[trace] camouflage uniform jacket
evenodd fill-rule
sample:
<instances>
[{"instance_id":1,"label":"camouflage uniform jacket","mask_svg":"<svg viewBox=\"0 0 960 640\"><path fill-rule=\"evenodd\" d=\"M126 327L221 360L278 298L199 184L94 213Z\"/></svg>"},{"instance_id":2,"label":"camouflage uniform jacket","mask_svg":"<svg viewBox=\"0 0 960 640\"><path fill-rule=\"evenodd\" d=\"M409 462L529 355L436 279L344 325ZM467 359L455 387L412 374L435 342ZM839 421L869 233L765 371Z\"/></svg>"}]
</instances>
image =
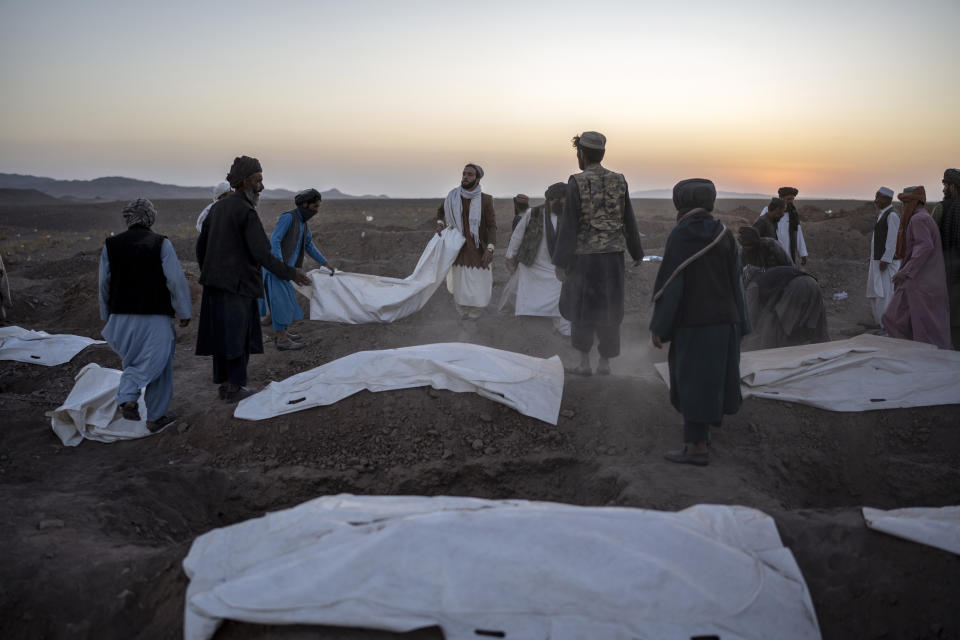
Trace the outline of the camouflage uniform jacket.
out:
<instances>
[{"instance_id":1,"label":"camouflage uniform jacket","mask_svg":"<svg viewBox=\"0 0 960 640\"><path fill-rule=\"evenodd\" d=\"M611 253L627 251L635 261L644 257L635 216L630 202L627 184L623 175L610 171L597 163L586 167L584 171L571 177L568 183L566 204L559 225L556 251L553 264L566 269L572 264L574 255Z\"/></svg>"}]
</instances>

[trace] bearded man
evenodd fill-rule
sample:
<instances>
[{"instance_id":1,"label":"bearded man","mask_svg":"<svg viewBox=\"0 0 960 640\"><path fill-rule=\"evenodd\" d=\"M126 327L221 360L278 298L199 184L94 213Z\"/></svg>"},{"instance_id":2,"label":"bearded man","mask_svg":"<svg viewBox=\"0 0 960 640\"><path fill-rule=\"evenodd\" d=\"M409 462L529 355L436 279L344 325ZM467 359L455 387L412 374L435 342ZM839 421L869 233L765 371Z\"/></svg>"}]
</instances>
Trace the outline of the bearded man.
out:
<instances>
[{"instance_id":1,"label":"bearded man","mask_svg":"<svg viewBox=\"0 0 960 640\"><path fill-rule=\"evenodd\" d=\"M799 215L794 202L799 192L795 187L785 186L778 189L778 197L786 203L786 214L777 221L777 239L787 252L793 264L802 266L806 266L808 253L800 223ZM768 214L769 208L765 207L760 216Z\"/></svg>"},{"instance_id":2,"label":"bearded man","mask_svg":"<svg viewBox=\"0 0 960 640\"><path fill-rule=\"evenodd\" d=\"M778 241L777 230L778 226L786 211L786 202L778 197L774 197L753 224L753 228L755 228L761 238L766 238Z\"/></svg>"},{"instance_id":3,"label":"bearded man","mask_svg":"<svg viewBox=\"0 0 960 640\"><path fill-rule=\"evenodd\" d=\"M893 297L882 319L883 325L890 337L925 342L943 349L951 349L950 332L949 305L940 232L936 223L925 208L926 197L924 186L907 187L897 197L903 204L902 213L894 257L901 260L901 267L893 278L895 289Z\"/></svg>"},{"instance_id":4,"label":"bearded man","mask_svg":"<svg viewBox=\"0 0 960 640\"><path fill-rule=\"evenodd\" d=\"M943 180L943 201L936 206L933 216L939 228L945 266L949 303L951 341L954 349L960 350L960 192L960 170L952 168L945 170Z\"/></svg>"},{"instance_id":5,"label":"bearded man","mask_svg":"<svg viewBox=\"0 0 960 640\"><path fill-rule=\"evenodd\" d=\"M624 251L629 251L635 267L641 263L643 255L636 219L631 205L627 183L623 175L606 169L600 164L605 152L606 137L597 132L587 131L573 138L580 173L570 176L567 186L567 199L559 221L557 244L553 259L558 279L563 282L560 303L560 314L571 323L571 344L581 354L578 367L567 369L570 374L592 376L590 353L595 335L598 343L599 359L597 373L601 375L611 374L609 360L620 354L620 325L623 319L625 270Z\"/></svg>"},{"instance_id":6,"label":"bearded man","mask_svg":"<svg viewBox=\"0 0 960 640\"><path fill-rule=\"evenodd\" d=\"M127 420L140 421L138 403L142 388L147 412L145 427L154 434L173 424L174 417L168 410L173 394L173 363L176 338L173 317L180 317L180 327L187 327L192 315L192 303L188 284L171 242L165 237L150 230L158 216L154 206L148 199L138 199L129 203L121 212L128 230L107 239L100 256L99 277L99 302L101 317L107 323L101 333L114 351L122 358L123 370L115 399L122 416Z\"/></svg>"},{"instance_id":7,"label":"bearded man","mask_svg":"<svg viewBox=\"0 0 960 640\"><path fill-rule=\"evenodd\" d=\"M558 216L562 213L566 197L566 183L555 183L545 191L545 204L526 210L513 232L506 254L507 265L512 270L517 269L516 315L544 316L553 318L554 327L560 335L570 336L570 323L559 314L559 302L562 284L557 278L552 259L556 246Z\"/></svg>"},{"instance_id":8,"label":"bearded man","mask_svg":"<svg viewBox=\"0 0 960 640\"><path fill-rule=\"evenodd\" d=\"M512 222L512 230L515 230L525 212L530 211L529 202L529 197L524 194L518 194L513 198L514 210L514 216Z\"/></svg>"},{"instance_id":9,"label":"bearded man","mask_svg":"<svg viewBox=\"0 0 960 640\"><path fill-rule=\"evenodd\" d=\"M882 327L882 318L893 297L894 290L893 279L900 266L900 260L894 258L900 221L900 217L892 206L893 190L887 187L882 187L876 192L874 203L878 213L871 240L871 251L867 277L866 296L870 301L875 322Z\"/></svg>"},{"instance_id":10,"label":"bearded man","mask_svg":"<svg viewBox=\"0 0 960 640\"><path fill-rule=\"evenodd\" d=\"M480 182L484 175L483 168L470 162L463 168L460 186L451 190L437 212L437 234L447 227L452 227L462 233L466 240L447 275L447 288L453 295L456 306L461 318L478 319L491 300L493 279L490 266L493 259L497 229L492 195L482 193Z\"/></svg>"},{"instance_id":11,"label":"bearded man","mask_svg":"<svg viewBox=\"0 0 960 640\"><path fill-rule=\"evenodd\" d=\"M260 192L264 189L262 169L258 159L246 156L235 158L226 179L234 190L232 194L214 204L202 226L196 247L197 261L201 270L200 282L203 288L196 355L213 356L213 382L219 385L219 396L229 404L255 393L246 388L248 359L251 353L263 353L262 337L257 299L264 296L261 266L281 280L291 280L306 287L312 281L297 269L286 264L271 254L270 245L256 210Z\"/></svg>"}]
</instances>

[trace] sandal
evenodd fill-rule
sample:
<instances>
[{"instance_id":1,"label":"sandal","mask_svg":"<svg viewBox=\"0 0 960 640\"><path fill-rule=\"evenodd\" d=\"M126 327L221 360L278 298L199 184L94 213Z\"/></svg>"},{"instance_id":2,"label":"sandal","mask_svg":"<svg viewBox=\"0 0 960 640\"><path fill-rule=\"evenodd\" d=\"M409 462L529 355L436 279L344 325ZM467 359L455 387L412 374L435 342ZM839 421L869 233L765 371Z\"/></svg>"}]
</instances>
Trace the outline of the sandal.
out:
<instances>
[{"instance_id":1,"label":"sandal","mask_svg":"<svg viewBox=\"0 0 960 640\"><path fill-rule=\"evenodd\" d=\"M239 402L239 401L255 394L256 391L242 387L241 387L234 391L226 390L224 398L225 403L232 404Z\"/></svg>"},{"instance_id":2,"label":"sandal","mask_svg":"<svg viewBox=\"0 0 960 640\"><path fill-rule=\"evenodd\" d=\"M567 367L564 368L565 373L586 377L592 376L592 372L590 368L582 368L578 366L578 367L569 368Z\"/></svg>"},{"instance_id":3,"label":"sandal","mask_svg":"<svg viewBox=\"0 0 960 640\"><path fill-rule=\"evenodd\" d=\"M137 402L126 402L119 405L122 417L127 420L139 422L141 418L139 411Z\"/></svg>"},{"instance_id":4,"label":"sandal","mask_svg":"<svg viewBox=\"0 0 960 640\"><path fill-rule=\"evenodd\" d=\"M663 456L668 461L680 464L689 464L697 466L707 466L709 463L709 453L688 453L686 445L681 450L668 452Z\"/></svg>"},{"instance_id":5,"label":"sandal","mask_svg":"<svg viewBox=\"0 0 960 640\"><path fill-rule=\"evenodd\" d=\"M153 422L148 421L146 424L148 430L152 434L160 433L176 421L176 416L172 414L168 414L159 418Z\"/></svg>"},{"instance_id":6,"label":"sandal","mask_svg":"<svg viewBox=\"0 0 960 640\"><path fill-rule=\"evenodd\" d=\"M611 368L608 366L598 366L596 373L599 375L611 375Z\"/></svg>"}]
</instances>

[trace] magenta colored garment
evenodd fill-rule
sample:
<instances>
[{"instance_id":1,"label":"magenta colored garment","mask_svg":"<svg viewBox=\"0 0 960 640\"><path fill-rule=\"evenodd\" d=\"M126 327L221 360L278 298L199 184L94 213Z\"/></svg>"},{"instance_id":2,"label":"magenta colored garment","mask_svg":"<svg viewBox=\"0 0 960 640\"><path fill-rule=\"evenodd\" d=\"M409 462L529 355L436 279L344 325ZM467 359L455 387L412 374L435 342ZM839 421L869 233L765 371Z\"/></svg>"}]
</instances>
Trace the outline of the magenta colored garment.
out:
<instances>
[{"instance_id":1,"label":"magenta colored garment","mask_svg":"<svg viewBox=\"0 0 960 640\"><path fill-rule=\"evenodd\" d=\"M891 337L926 342L943 349L951 349L948 298L944 263L938 226L926 209L921 208L912 215L907 226L905 238L905 255L899 271L894 277L895 292L883 318L883 325Z\"/></svg>"}]
</instances>

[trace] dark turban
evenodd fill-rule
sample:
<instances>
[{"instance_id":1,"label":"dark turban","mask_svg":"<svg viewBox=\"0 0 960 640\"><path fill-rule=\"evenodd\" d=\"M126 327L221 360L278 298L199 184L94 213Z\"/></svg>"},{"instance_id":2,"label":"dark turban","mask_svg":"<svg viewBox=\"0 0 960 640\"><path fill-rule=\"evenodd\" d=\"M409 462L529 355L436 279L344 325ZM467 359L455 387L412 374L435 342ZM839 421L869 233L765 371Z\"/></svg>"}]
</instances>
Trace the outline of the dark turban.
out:
<instances>
[{"instance_id":1,"label":"dark turban","mask_svg":"<svg viewBox=\"0 0 960 640\"><path fill-rule=\"evenodd\" d=\"M477 175L478 182L484 175L484 171L480 166L473 163L467 163L464 167L470 167L474 168Z\"/></svg>"},{"instance_id":2,"label":"dark turban","mask_svg":"<svg viewBox=\"0 0 960 640\"><path fill-rule=\"evenodd\" d=\"M322 200L322 196L320 192L313 188L309 188L298 192L295 196L295 203L298 208L306 204L310 204Z\"/></svg>"},{"instance_id":3,"label":"dark turban","mask_svg":"<svg viewBox=\"0 0 960 640\"><path fill-rule=\"evenodd\" d=\"M529 205L529 197L524 194L518 194L513 198L514 204L518 204Z\"/></svg>"},{"instance_id":4,"label":"dark turban","mask_svg":"<svg viewBox=\"0 0 960 640\"><path fill-rule=\"evenodd\" d=\"M760 236L758 230L751 226L741 226L738 231L740 244L744 246L752 246L760 243Z\"/></svg>"},{"instance_id":5,"label":"dark turban","mask_svg":"<svg viewBox=\"0 0 960 640\"><path fill-rule=\"evenodd\" d=\"M122 215L128 227L135 225L139 225L150 228L154 223L157 215L157 211L151 200L140 198L129 202L122 211Z\"/></svg>"},{"instance_id":6,"label":"dark turban","mask_svg":"<svg viewBox=\"0 0 960 640\"><path fill-rule=\"evenodd\" d=\"M547 200L563 198L566 194L567 190L567 183L558 182L550 186L545 192L545 197Z\"/></svg>"},{"instance_id":7,"label":"dark turban","mask_svg":"<svg viewBox=\"0 0 960 640\"><path fill-rule=\"evenodd\" d=\"M960 170L954 168L950 168L945 170L943 180L944 183L956 185L956 186L960 187Z\"/></svg>"},{"instance_id":8,"label":"dark turban","mask_svg":"<svg viewBox=\"0 0 960 640\"><path fill-rule=\"evenodd\" d=\"M676 208L681 215L695 208L701 208L709 211L713 210L716 198L716 188L712 181L705 179L687 179L676 184L673 190L673 200Z\"/></svg>"},{"instance_id":9,"label":"dark turban","mask_svg":"<svg viewBox=\"0 0 960 640\"><path fill-rule=\"evenodd\" d=\"M229 172L226 177L227 180L234 189L240 188L245 179L254 174L263 171L260 162L255 158L247 156L240 156L235 158Z\"/></svg>"},{"instance_id":10,"label":"dark turban","mask_svg":"<svg viewBox=\"0 0 960 640\"><path fill-rule=\"evenodd\" d=\"M798 189L794 187L785 186L778 189L778 196L781 198L792 196L796 197L799 193Z\"/></svg>"}]
</instances>

